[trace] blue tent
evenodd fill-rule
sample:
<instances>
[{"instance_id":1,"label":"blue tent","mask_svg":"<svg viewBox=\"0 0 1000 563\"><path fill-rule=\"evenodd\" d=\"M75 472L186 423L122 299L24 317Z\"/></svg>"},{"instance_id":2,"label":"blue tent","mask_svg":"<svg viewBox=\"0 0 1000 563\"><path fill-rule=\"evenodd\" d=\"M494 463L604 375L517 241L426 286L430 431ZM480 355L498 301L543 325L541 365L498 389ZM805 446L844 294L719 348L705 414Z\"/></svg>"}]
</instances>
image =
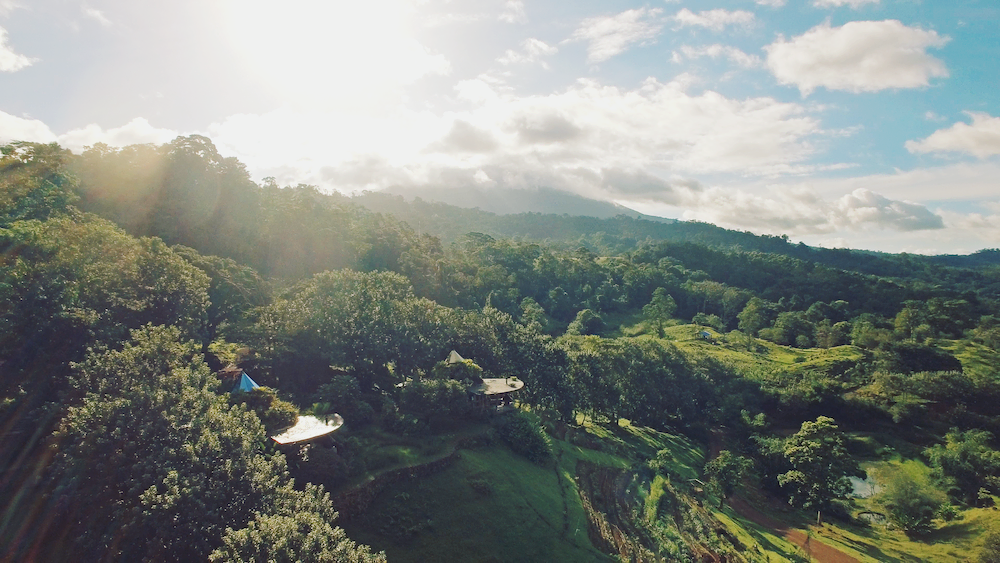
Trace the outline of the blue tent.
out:
<instances>
[{"instance_id":1,"label":"blue tent","mask_svg":"<svg viewBox=\"0 0 1000 563\"><path fill-rule=\"evenodd\" d=\"M244 371L239 380L232 390L232 393L241 392L248 392L260 386L254 382Z\"/></svg>"}]
</instances>

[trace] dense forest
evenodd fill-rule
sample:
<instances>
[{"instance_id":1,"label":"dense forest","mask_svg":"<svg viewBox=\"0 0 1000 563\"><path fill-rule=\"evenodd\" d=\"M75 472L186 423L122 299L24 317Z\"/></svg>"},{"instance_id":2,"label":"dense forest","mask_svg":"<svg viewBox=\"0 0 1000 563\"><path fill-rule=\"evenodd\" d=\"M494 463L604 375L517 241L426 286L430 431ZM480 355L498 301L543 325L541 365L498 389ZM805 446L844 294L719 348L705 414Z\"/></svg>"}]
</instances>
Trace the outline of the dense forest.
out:
<instances>
[{"instance_id":1,"label":"dense forest","mask_svg":"<svg viewBox=\"0 0 1000 563\"><path fill-rule=\"evenodd\" d=\"M1000 492L1000 377L1000 250L986 249L969 256L916 256L816 248L699 223L521 214L505 216L369 192L352 197L251 179L241 162L221 156L208 138L190 135L160 146L90 147L79 156L53 144L13 143L0 147L0 458L2 473L0 544L4 560L382 561L435 526L390 499L338 528L339 498L413 456L444 460L445 443L471 451L462 463L508 451L526 460L525 476L542 466L559 477L570 449L602 452L574 462L575 479L555 487L580 489L572 500L593 530L575 560L765 561L720 523L726 501L742 489L785 501L807 520L820 513L854 526L849 477L881 476L873 504L906 539L923 538L965 515L978 558L1000 557L1000 537L982 512ZM622 544L601 534L613 512L583 490L617 463L657 498ZM279 449L267 437L299 414L341 413L348 424L330 447ZM468 388L483 377L523 380L516 413L488 417L470 408ZM251 397L230 394L215 372L234 363L265 387ZM687 474L663 436L674 436L708 452ZM624 422L652 436L641 448L599 433L622 431ZM501 486L483 477L469 477L470 490L499 503ZM452 349L469 360L458 369L441 363ZM718 499L718 514L692 500L700 494Z\"/></svg>"}]
</instances>

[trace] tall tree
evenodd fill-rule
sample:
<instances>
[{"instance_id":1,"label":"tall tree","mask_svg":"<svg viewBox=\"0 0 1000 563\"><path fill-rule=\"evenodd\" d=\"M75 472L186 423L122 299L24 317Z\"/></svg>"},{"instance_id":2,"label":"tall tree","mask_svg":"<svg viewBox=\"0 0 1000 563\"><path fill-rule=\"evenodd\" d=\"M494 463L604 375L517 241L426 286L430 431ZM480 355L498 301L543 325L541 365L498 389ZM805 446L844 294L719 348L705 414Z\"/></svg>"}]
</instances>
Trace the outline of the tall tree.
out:
<instances>
[{"instance_id":1,"label":"tall tree","mask_svg":"<svg viewBox=\"0 0 1000 563\"><path fill-rule=\"evenodd\" d=\"M23 142L16 142L0 146L0 227L19 220L36 219L44 220L54 213L66 211L70 203L78 199L73 190L77 183L75 178L66 171L65 165L70 155L69 151L61 148L55 144L42 144Z\"/></svg>"},{"instance_id":2,"label":"tall tree","mask_svg":"<svg viewBox=\"0 0 1000 563\"><path fill-rule=\"evenodd\" d=\"M732 493L752 467L752 461L746 457L735 455L730 450L721 450L717 456L705 465L704 472L710 483L719 493L719 508L721 509L725 501Z\"/></svg>"},{"instance_id":3,"label":"tall tree","mask_svg":"<svg viewBox=\"0 0 1000 563\"><path fill-rule=\"evenodd\" d=\"M738 314L739 328L747 335L747 345L749 350L752 346L753 342L758 332L768 324L768 317L770 312L770 308L764 300L758 297L752 297L742 311Z\"/></svg>"},{"instance_id":4,"label":"tall tree","mask_svg":"<svg viewBox=\"0 0 1000 563\"><path fill-rule=\"evenodd\" d=\"M844 437L832 418L821 416L814 421L804 421L799 431L784 441L783 452L792 469L778 476L778 482L790 493L790 503L800 507L821 511L827 508L834 499L845 496L851 489L850 476L864 477L864 473L856 461L848 453L844 444Z\"/></svg>"},{"instance_id":5,"label":"tall tree","mask_svg":"<svg viewBox=\"0 0 1000 563\"><path fill-rule=\"evenodd\" d=\"M660 287L654 290L651 301L642 308L644 318L651 324L656 327L657 335L662 338L664 335L664 325L669 320L676 310L677 306L672 296L667 293L665 288Z\"/></svg>"},{"instance_id":6,"label":"tall tree","mask_svg":"<svg viewBox=\"0 0 1000 563\"><path fill-rule=\"evenodd\" d=\"M205 560L212 551L223 546L228 529L253 528L253 522L291 516L297 504L325 519L322 526L312 517L301 517L318 526L297 540L291 528L287 541L304 541L318 547L343 544L343 533L329 525L335 515L326 496L319 490L300 492L293 488L283 456L261 448L266 436L258 418L240 406L229 406L226 397L213 392L217 381L199 355L199 346L192 342L181 342L177 328L147 327L133 332L133 338L119 350L101 350L91 353L77 369L76 386L83 399L68 410L56 436L59 445L54 476L57 495L68 500L67 509L83 560ZM273 539L266 545L255 545L250 560L264 560ZM311 560L307 552L301 552L304 559Z\"/></svg>"},{"instance_id":7,"label":"tall tree","mask_svg":"<svg viewBox=\"0 0 1000 563\"><path fill-rule=\"evenodd\" d=\"M946 435L944 444L938 444L924 450L938 476L951 481L955 487L957 496L966 503L974 503L977 499L980 488L985 488L995 493L1000 490L1000 453L989 446L993 436L989 431L977 429L962 431L954 428Z\"/></svg>"}]
</instances>

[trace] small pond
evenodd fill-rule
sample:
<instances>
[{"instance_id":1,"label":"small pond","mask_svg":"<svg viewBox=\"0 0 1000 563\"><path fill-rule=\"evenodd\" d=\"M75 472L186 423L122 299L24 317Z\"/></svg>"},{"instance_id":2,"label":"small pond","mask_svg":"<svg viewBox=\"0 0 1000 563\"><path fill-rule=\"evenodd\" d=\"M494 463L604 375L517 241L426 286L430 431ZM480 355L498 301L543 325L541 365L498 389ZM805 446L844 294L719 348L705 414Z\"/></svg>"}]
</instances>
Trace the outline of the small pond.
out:
<instances>
[{"instance_id":1,"label":"small pond","mask_svg":"<svg viewBox=\"0 0 1000 563\"><path fill-rule=\"evenodd\" d=\"M869 498L880 492L882 488L880 485L869 476L867 479L861 479L857 477L849 477L852 486L852 490L849 496L856 498Z\"/></svg>"}]
</instances>

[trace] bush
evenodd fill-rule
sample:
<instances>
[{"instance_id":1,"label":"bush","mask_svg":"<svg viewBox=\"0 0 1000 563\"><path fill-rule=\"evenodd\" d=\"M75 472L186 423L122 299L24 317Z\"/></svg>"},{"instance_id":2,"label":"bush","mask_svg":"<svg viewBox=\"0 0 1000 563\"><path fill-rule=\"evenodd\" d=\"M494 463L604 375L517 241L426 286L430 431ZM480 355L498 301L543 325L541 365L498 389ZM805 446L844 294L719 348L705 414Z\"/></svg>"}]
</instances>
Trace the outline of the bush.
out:
<instances>
[{"instance_id":1,"label":"bush","mask_svg":"<svg viewBox=\"0 0 1000 563\"><path fill-rule=\"evenodd\" d=\"M328 403L332 412L336 412L342 415L346 422L356 427L370 422L374 417L374 408L368 403L361 400L360 385L355 377L348 375L337 375L317 390L316 401Z\"/></svg>"},{"instance_id":2,"label":"bush","mask_svg":"<svg viewBox=\"0 0 1000 563\"><path fill-rule=\"evenodd\" d=\"M1000 489L1000 453L989 446L993 436L990 432L974 429L963 432L953 428L946 436L944 444L939 444L925 450L925 454L929 459L937 477L946 479L954 485L954 494L962 501L970 504L977 503L980 499L980 490L985 488L988 495Z\"/></svg>"},{"instance_id":3,"label":"bush","mask_svg":"<svg viewBox=\"0 0 1000 563\"><path fill-rule=\"evenodd\" d=\"M473 361L465 358L461 363L449 364L444 361L437 362L431 371L431 376L437 380L449 380L466 381L472 383L481 383L483 378L483 369Z\"/></svg>"},{"instance_id":4,"label":"bush","mask_svg":"<svg viewBox=\"0 0 1000 563\"><path fill-rule=\"evenodd\" d=\"M424 421L432 424L467 415L471 410L471 404L468 398L467 385L459 381L451 379L439 380L426 380L414 379L405 385L400 395L400 409L411 414Z\"/></svg>"},{"instance_id":5,"label":"bush","mask_svg":"<svg viewBox=\"0 0 1000 563\"><path fill-rule=\"evenodd\" d=\"M268 387L258 387L248 392L243 392L230 395L231 404L244 404L248 409L256 414L263 424L268 433L292 426L298 421L299 410L292 404L279 398L275 390Z\"/></svg>"},{"instance_id":6,"label":"bush","mask_svg":"<svg viewBox=\"0 0 1000 563\"><path fill-rule=\"evenodd\" d=\"M583 309L576 315L575 320L570 323L567 328L567 334L578 335L591 335L596 334L603 330L605 326L602 317L594 312L590 309Z\"/></svg>"},{"instance_id":7,"label":"bush","mask_svg":"<svg viewBox=\"0 0 1000 563\"><path fill-rule=\"evenodd\" d=\"M497 419L494 424L499 437L511 450L535 463L541 464L551 457L551 446L548 438L536 420L528 415L520 412L514 412Z\"/></svg>"},{"instance_id":8,"label":"bush","mask_svg":"<svg viewBox=\"0 0 1000 563\"><path fill-rule=\"evenodd\" d=\"M699 312L692 317L692 323L696 325L709 327L714 329L719 332L724 332L725 326L720 317L716 315Z\"/></svg>"},{"instance_id":9,"label":"bush","mask_svg":"<svg viewBox=\"0 0 1000 563\"><path fill-rule=\"evenodd\" d=\"M293 426L297 423L299 415L298 407L286 401L277 398L272 404L270 408L260 415L261 420L268 432L272 432Z\"/></svg>"},{"instance_id":10,"label":"bush","mask_svg":"<svg viewBox=\"0 0 1000 563\"><path fill-rule=\"evenodd\" d=\"M887 473L882 476L884 490L875 497L876 502L886 510L888 518L908 535L925 535L932 530L934 519L947 503L947 496L931 484L927 475L919 471L908 469L904 467Z\"/></svg>"},{"instance_id":11,"label":"bush","mask_svg":"<svg viewBox=\"0 0 1000 563\"><path fill-rule=\"evenodd\" d=\"M883 366L886 371L909 374L920 372L942 372L949 371L962 372L962 366L959 360L952 354L944 350L921 344L909 342L901 342L889 345L882 359Z\"/></svg>"},{"instance_id":12,"label":"bush","mask_svg":"<svg viewBox=\"0 0 1000 563\"><path fill-rule=\"evenodd\" d=\"M987 534L980 552L977 559L978 563L1000 563L1000 530L994 530Z\"/></svg>"},{"instance_id":13,"label":"bush","mask_svg":"<svg viewBox=\"0 0 1000 563\"><path fill-rule=\"evenodd\" d=\"M478 478L468 477L467 482L473 491L482 496L492 496L494 492L494 485L490 480L483 478Z\"/></svg>"}]
</instances>

